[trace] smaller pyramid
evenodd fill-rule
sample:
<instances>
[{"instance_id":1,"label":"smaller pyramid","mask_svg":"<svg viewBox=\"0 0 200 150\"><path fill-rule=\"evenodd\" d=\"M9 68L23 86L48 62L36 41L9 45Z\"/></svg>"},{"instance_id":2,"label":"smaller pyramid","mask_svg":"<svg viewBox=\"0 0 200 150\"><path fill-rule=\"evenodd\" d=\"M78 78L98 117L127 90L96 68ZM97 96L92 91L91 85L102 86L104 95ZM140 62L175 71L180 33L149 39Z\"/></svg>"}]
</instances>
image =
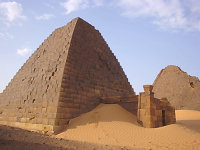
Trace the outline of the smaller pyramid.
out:
<instances>
[{"instance_id":1,"label":"smaller pyramid","mask_svg":"<svg viewBox=\"0 0 200 150\"><path fill-rule=\"evenodd\" d=\"M98 97L135 95L135 94L121 66L116 58L99 32L91 25L80 18L75 18L65 26L57 29L49 36L33 54L16 74L0 96L0 124L15 126L22 128L33 130L49 132L56 132L65 128L68 124L69 120L83 113L91 110L97 106L100 102Z\"/></svg>"},{"instance_id":2,"label":"smaller pyramid","mask_svg":"<svg viewBox=\"0 0 200 150\"><path fill-rule=\"evenodd\" d=\"M165 68L161 70L153 84L153 92L155 93L155 97L158 98L162 98L166 97L172 105L173 106L177 109L185 109L200 110L200 80L196 77L188 75L187 73L183 71L177 66L170 65Z\"/></svg>"}]
</instances>

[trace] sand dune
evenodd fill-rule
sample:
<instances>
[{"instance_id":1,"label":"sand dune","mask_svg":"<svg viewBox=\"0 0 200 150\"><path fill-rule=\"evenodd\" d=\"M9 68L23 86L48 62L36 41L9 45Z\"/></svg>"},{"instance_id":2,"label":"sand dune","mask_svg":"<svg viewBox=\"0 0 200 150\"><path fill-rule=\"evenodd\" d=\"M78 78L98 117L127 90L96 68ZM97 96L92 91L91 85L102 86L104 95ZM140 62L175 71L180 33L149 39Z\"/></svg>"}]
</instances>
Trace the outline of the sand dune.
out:
<instances>
[{"instance_id":1,"label":"sand dune","mask_svg":"<svg viewBox=\"0 0 200 150\"><path fill-rule=\"evenodd\" d=\"M200 148L200 111L182 110L176 110L177 123L163 127L159 128L144 128L140 126L137 122L136 116L130 113L125 110L120 106L116 104L100 104L98 107L91 111L71 120L68 129L64 132L60 134L56 135L56 137L72 140L82 141L96 143L100 144L109 145L125 146L134 148L157 149L178 149L182 150L186 149L199 150Z\"/></svg>"}]
</instances>

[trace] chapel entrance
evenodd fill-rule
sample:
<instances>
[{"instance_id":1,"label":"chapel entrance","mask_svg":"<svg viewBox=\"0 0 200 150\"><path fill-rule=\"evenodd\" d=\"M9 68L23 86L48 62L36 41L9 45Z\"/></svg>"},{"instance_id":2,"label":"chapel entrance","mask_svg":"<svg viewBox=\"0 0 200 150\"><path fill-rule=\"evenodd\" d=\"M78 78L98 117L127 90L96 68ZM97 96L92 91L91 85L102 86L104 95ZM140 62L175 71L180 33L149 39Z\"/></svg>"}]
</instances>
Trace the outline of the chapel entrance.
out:
<instances>
[{"instance_id":1,"label":"chapel entrance","mask_svg":"<svg viewBox=\"0 0 200 150\"><path fill-rule=\"evenodd\" d=\"M162 110L162 123L164 127L166 125L165 118L165 110Z\"/></svg>"}]
</instances>

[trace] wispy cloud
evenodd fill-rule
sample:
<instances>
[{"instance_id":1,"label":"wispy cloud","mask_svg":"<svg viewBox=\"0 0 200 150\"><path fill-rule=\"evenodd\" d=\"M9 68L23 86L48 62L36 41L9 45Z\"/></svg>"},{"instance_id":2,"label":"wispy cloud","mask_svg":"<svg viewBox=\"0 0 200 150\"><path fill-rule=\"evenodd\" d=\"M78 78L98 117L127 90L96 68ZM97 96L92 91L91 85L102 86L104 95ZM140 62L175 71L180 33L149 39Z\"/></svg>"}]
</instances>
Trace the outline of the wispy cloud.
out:
<instances>
[{"instance_id":1,"label":"wispy cloud","mask_svg":"<svg viewBox=\"0 0 200 150\"><path fill-rule=\"evenodd\" d=\"M21 4L16 2L0 2L0 16L1 20L3 20L7 22L12 22L16 20L21 19L23 20L27 18L25 17L27 16L23 15L23 9Z\"/></svg>"},{"instance_id":2,"label":"wispy cloud","mask_svg":"<svg viewBox=\"0 0 200 150\"><path fill-rule=\"evenodd\" d=\"M88 0L84 1L85 0L68 0L65 2L60 4L66 9L66 14L70 14L71 12L76 11L80 9L83 9L88 7Z\"/></svg>"},{"instance_id":3,"label":"wispy cloud","mask_svg":"<svg viewBox=\"0 0 200 150\"><path fill-rule=\"evenodd\" d=\"M20 56L24 56L30 54L30 53L32 50L28 48L23 48L25 49L19 49L17 50L17 54L22 55Z\"/></svg>"},{"instance_id":4,"label":"wispy cloud","mask_svg":"<svg viewBox=\"0 0 200 150\"><path fill-rule=\"evenodd\" d=\"M49 8L53 9L54 7L52 4L45 2L44 5Z\"/></svg>"},{"instance_id":5,"label":"wispy cloud","mask_svg":"<svg viewBox=\"0 0 200 150\"><path fill-rule=\"evenodd\" d=\"M109 1L101 0L66 0L65 2L60 4L66 9L66 14L69 14L75 11L81 10L83 9L101 6L105 5L117 7L122 11L121 15L125 17L138 18L149 18L153 24L154 24L160 27L158 28L165 29L174 31L178 30L193 31L200 31L200 1L198 0L112 0L108 2Z\"/></svg>"},{"instance_id":6,"label":"wispy cloud","mask_svg":"<svg viewBox=\"0 0 200 150\"><path fill-rule=\"evenodd\" d=\"M75 11L91 7L102 6L104 2L102 1L104 0L67 0L63 3L61 3L61 7L62 5L66 10L66 12L64 13L69 14Z\"/></svg>"},{"instance_id":7,"label":"wispy cloud","mask_svg":"<svg viewBox=\"0 0 200 150\"><path fill-rule=\"evenodd\" d=\"M4 32L0 32L0 39L8 40L9 39L13 39L15 37L13 35L7 32L3 33Z\"/></svg>"},{"instance_id":8,"label":"wispy cloud","mask_svg":"<svg viewBox=\"0 0 200 150\"><path fill-rule=\"evenodd\" d=\"M52 14L44 14L40 16L36 16L35 19L38 20L48 20L54 17L54 15Z\"/></svg>"},{"instance_id":9,"label":"wispy cloud","mask_svg":"<svg viewBox=\"0 0 200 150\"><path fill-rule=\"evenodd\" d=\"M104 2L103 0L93 0L94 5L97 6L103 6Z\"/></svg>"},{"instance_id":10,"label":"wispy cloud","mask_svg":"<svg viewBox=\"0 0 200 150\"><path fill-rule=\"evenodd\" d=\"M190 30L196 30L200 31L200 1L198 0L153 0L155 1L149 0L119 0L117 4L122 10L122 14L123 16L136 18L141 17L146 17L151 18L153 23L159 26L160 28L165 29L170 29L174 30L181 29L189 31Z\"/></svg>"}]
</instances>

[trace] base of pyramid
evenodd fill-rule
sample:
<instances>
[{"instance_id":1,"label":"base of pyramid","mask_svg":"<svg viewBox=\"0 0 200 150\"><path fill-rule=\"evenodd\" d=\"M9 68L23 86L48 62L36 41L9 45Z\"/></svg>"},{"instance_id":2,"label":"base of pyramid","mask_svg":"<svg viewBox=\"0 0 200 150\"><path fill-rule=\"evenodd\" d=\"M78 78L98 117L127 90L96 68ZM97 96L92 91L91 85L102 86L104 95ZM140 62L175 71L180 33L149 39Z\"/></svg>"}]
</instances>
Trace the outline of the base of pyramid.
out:
<instances>
[{"instance_id":1,"label":"base of pyramid","mask_svg":"<svg viewBox=\"0 0 200 150\"><path fill-rule=\"evenodd\" d=\"M15 127L27 130L41 133L46 134L55 134L66 129L68 127L66 126L56 126L50 125L38 124L28 123L16 122L4 121L0 121L0 125L4 125L8 126Z\"/></svg>"}]
</instances>

